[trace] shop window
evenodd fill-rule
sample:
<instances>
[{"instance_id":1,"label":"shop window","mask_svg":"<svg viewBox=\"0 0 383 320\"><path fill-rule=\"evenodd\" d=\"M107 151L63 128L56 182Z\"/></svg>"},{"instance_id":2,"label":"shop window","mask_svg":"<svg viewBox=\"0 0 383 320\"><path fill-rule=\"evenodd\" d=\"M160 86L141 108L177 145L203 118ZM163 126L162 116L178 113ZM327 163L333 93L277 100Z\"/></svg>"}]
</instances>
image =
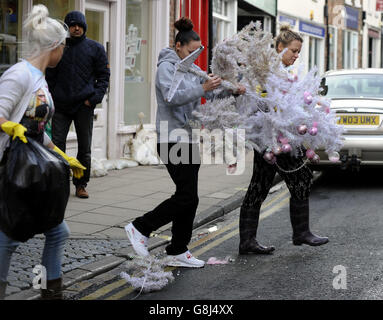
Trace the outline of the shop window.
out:
<instances>
[{"instance_id":1,"label":"shop window","mask_svg":"<svg viewBox=\"0 0 383 320\"><path fill-rule=\"evenodd\" d=\"M75 0L33 0L33 5L39 4L43 4L44 5L48 8L50 17L56 19L63 21L66 15L67 14L71 11L75 10Z\"/></svg>"},{"instance_id":2,"label":"shop window","mask_svg":"<svg viewBox=\"0 0 383 320\"><path fill-rule=\"evenodd\" d=\"M10 67L14 64L17 63L20 56L19 48L18 44L22 43L21 42L22 32L22 15L23 11L22 0L14 0L6 1L2 0L0 3L0 76Z\"/></svg>"},{"instance_id":3,"label":"shop window","mask_svg":"<svg viewBox=\"0 0 383 320\"><path fill-rule=\"evenodd\" d=\"M213 47L225 40L225 38L227 34L227 24L226 22L216 18L214 18L213 21Z\"/></svg>"},{"instance_id":4,"label":"shop window","mask_svg":"<svg viewBox=\"0 0 383 320\"><path fill-rule=\"evenodd\" d=\"M126 17L125 58L125 105L124 120L126 125L134 125L138 123L138 115L141 111L145 114L144 123L151 123L150 92L149 47L150 25L150 0L145 0L138 2L134 0L127 0Z\"/></svg>"},{"instance_id":5,"label":"shop window","mask_svg":"<svg viewBox=\"0 0 383 320\"><path fill-rule=\"evenodd\" d=\"M329 58L328 56L329 62L329 69L332 70L336 70L337 68L337 29L334 27L329 27Z\"/></svg>"},{"instance_id":6,"label":"shop window","mask_svg":"<svg viewBox=\"0 0 383 320\"><path fill-rule=\"evenodd\" d=\"M359 64L358 60L359 58L359 38L358 33L353 32L352 35L352 68L358 68Z\"/></svg>"},{"instance_id":7,"label":"shop window","mask_svg":"<svg viewBox=\"0 0 383 320\"><path fill-rule=\"evenodd\" d=\"M234 4L233 1L223 0L214 0L213 3L213 48L219 43L230 37L235 31L233 28L233 22L234 18L232 15L234 11L231 7Z\"/></svg>"},{"instance_id":8,"label":"shop window","mask_svg":"<svg viewBox=\"0 0 383 320\"><path fill-rule=\"evenodd\" d=\"M378 59L379 53L377 49L379 43L377 38L375 38L369 37L368 40L369 45L368 46L368 67L371 68L377 68L378 66Z\"/></svg>"},{"instance_id":9,"label":"shop window","mask_svg":"<svg viewBox=\"0 0 383 320\"><path fill-rule=\"evenodd\" d=\"M309 69L311 69L314 67L321 67L319 66L320 62L319 63L320 56L320 42L323 41L317 38L311 37L310 36L309 47Z\"/></svg>"},{"instance_id":10,"label":"shop window","mask_svg":"<svg viewBox=\"0 0 383 320\"><path fill-rule=\"evenodd\" d=\"M359 63L358 62L358 52L359 48L358 39L358 33L351 31L345 30L343 33L343 50L344 58L343 56L344 66L342 66L346 69L353 69L358 68Z\"/></svg>"},{"instance_id":11,"label":"shop window","mask_svg":"<svg viewBox=\"0 0 383 320\"><path fill-rule=\"evenodd\" d=\"M221 0L213 0L213 12L217 13L218 14L223 14L223 5L225 1Z\"/></svg>"}]
</instances>

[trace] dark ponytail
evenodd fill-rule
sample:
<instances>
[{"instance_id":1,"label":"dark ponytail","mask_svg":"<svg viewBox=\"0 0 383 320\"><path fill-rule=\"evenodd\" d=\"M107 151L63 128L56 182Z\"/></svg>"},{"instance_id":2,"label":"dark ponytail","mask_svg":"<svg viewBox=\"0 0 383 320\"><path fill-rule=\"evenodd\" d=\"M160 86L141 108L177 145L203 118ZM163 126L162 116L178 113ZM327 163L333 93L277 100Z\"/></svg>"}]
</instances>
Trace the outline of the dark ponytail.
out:
<instances>
[{"instance_id":1,"label":"dark ponytail","mask_svg":"<svg viewBox=\"0 0 383 320\"><path fill-rule=\"evenodd\" d=\"M192 21L188 18L182 17L182 18L175 22L174 27L179 31L176 36L175 43L176 43L180 42L181 46L183 46L187 44L191 41L201 41L200 36L193 30L194 26Z\"/></svg>"}]
</instances>

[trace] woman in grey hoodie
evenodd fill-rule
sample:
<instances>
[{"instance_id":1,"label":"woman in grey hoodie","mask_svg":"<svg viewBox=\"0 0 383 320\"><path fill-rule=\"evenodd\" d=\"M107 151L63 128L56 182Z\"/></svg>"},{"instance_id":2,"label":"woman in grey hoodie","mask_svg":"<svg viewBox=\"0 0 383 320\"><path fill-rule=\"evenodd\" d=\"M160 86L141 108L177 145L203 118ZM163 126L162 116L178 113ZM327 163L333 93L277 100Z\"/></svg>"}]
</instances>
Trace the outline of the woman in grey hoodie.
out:
<instances>
[{"instance_id":1,"label":"woman in grey hoodie","mask_svg":"<svg viewBox=\"0 0 383 320\"><path fill-rule=\"evenodd\" d=\"M184 59L201 46L200 36L193 30L193 24L191 20L182 18L174 24L179 31L176 37L176 45L175 50L170 48L163 49L160 53L156 78L156 94L158 106L156 123L158 138L157 150L171 177L176 186L176 191L174 195L159 205L152 211L137 219L125 227L129 239L138 255L145 256L149 255L147 247L147 240L152 232L167 224L172 222L172 242L165 248L170 258L169 266L200 268L204 266L204 261L199 260L192 256L187 247L191 239L194 220L199 201L198 194L198 174L200 166L199 147L197 143L193 143L192 130L188 123L193 111L199 108L202 96L208 99L213 98L213 90L221 86L221 78L212 75L207 81L190 72L186 73L183 80L179 85L173 97L168 101L168 96L173 80L177 63ZM195 64L190 67L200 70Z\"/></svg>"}]
</instances>

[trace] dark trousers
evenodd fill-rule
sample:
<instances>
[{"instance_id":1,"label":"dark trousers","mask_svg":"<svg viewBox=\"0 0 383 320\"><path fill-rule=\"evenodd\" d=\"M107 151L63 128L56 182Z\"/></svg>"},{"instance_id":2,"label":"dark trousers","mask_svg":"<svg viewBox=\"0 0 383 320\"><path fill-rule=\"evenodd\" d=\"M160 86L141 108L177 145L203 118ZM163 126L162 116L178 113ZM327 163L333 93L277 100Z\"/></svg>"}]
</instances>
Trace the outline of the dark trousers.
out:
<instances>
[{"instance_id":1,"label":"dark trousers","mask_svg":"<svg viewBox=\"0 0 383 320\"><path fill-rule=\"evenodd\" d=\"M241 208L240 219L240 232L241 240L244 241L256 236L258 226L260 211L262 204L266 198L272 186L273 181L277 172L285 182L291 194L291 200L294 202L307 202L310 194L313 175L311 170L306 166L295 172L288 173L284 172L296 169L303 165L303 157L293 157L288 154L283 154L277 157L279 169L276 165L271 165L264 160L262 155L254 150L254 160L253 175Z\"/></svg>"},{"instance_id":2,"label":"dark trousers","mask_svg":"<svg viewBox=\"0 0 383 320\"><path fill-rule=\"evenodd\" d=\"M163 202L152 211L147 213L143 216L136 219L133 223L136 228L144 235L149 237L152 232L169 223L172 222L172 239L170 244L166 249L168 255L176 255L184 253L188 250L187 246L191 240L194 220L199 202L198 193L198 175L200 164L198 146L186 144L184 161L178 164L172 163L171 158L173 147L177 147L180 145L170 144L157 144L157 150L162 160L165 164L171 178L176 186L176 193ZM176 153L180 156L182 152ZM191 160L194 155L194 161Z\"/></svg>"},{"instance_id":3,"label":"dark trousers","mask_svg":"<svg viewBox=\"0 0 383 320\"><path fill-rule=\"evenodd\" d=\"M82 186L86 187L90 179L91 163L91 151L92 139L93 123L94 109L85 105L81 105L76 112L72 114L68 114L57 111L55 113L52 120L52 140L54 144L64 152L66 152L66 142L68 133L73 120L77 136L78 148L77 158L83 166L87 168L84 172L84 176L80 179L73 178L73 182L75 186Z\"/></svg>"}]
</instances>

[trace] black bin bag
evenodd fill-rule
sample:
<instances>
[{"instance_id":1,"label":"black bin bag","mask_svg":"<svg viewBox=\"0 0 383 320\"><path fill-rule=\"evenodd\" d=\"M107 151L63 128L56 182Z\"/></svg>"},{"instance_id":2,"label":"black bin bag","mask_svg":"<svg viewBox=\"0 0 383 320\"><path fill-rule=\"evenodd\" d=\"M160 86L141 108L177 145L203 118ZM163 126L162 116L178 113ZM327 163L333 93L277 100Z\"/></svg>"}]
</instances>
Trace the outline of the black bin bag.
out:
<instances>
[{"instance_id":1,"label":"black bin bag","mask_svg":"<svg viewBox=\"0 0 383 320\"><path fill-rule=\"evenodd\" d=\"M59 155L31 138L28 137L28 143L25 144L17 138L11 142L4 166L0 166L0 229L10 238L17 241L25 242L37 234L43 233L59 225L63 221L70 191L70 171L69 164Z\"/></svg>"}]
</instances>

